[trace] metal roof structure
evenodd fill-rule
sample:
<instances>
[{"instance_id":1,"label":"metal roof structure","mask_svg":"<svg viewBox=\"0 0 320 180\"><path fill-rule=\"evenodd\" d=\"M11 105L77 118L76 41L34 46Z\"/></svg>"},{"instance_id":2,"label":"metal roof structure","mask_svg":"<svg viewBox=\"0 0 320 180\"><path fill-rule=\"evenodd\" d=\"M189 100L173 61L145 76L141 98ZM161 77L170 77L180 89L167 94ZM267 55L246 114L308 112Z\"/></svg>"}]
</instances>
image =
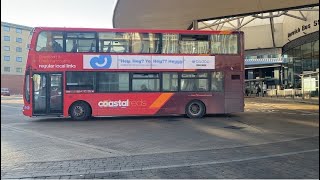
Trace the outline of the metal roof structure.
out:
<instances>
[{"instance_id":1,"label":"metal roof structure","mask_svg":"<svg viewBox=\"0 0 320 180\"><path fill-rule=\"evenodd\" d=\"M266 13L258 13L245 16L239 16L214 20L206 21L200 21L197 29L199 30L206 29L217 30L228 29L235 30L239 30L243 27L264 25L267 24L271 24L271 26L274 26L274 24L279 23L283 23L285 16L293 18L304 21L308 20L305 14L306 12L311 11L315 11L319 12L319 6L315 6L313 7L309 7L287 10L277 11ZM295 12L300 12L297 16Z\"/></svg>"},{"instance_id":2,"label":"metal roof structure","mask_svg":"<svg viewBox=\"0 0 320 180\"><path fill-rule=\"evenodd\" d=\"M198 26L198 22L202 22L206 23L212 21L212 20L225 19L230 23L230 18L237 16L242 18L246 16L254 16L261 19L269 15L265 13L274 13L270 16L275 17L278 15L290 15L287 10L319 6L319 0L236 0L157 0L118 0L114 10L113 22L114 28L128 28L163 29L192 29L194 25ZM213 27L209 25L201 26L207 28ZM304 18L302 14L301 16L297 16L294 18Z\"/></svg>"}]
</instances>

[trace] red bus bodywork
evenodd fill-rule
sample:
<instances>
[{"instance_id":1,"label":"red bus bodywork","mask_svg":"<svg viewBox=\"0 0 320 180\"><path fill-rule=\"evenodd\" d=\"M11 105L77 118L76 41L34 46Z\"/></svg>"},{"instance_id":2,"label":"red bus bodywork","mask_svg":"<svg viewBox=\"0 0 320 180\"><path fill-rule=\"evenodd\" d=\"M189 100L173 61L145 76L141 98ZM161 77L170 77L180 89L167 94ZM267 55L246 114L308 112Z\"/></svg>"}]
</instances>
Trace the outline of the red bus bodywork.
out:
<instances>
[{"instance_id":1,"label":"red bus bodywork","mask_svg":"<svg viewBox=\"0 0 320 180\"><path fill-rule=\"evenodd\" d=\"M92 116L106 116L151 115L161 115L186 114L186 105L193 100L201 101L205 106L206 114L221 114L243 112L244 108L244 95L243 91L244 77L244 40L242 32L210 31L165 30L146 30L124 29L97 29L75 28L56 28L40 27L34 29L26 66L26 72L31 78L34 73L62 73L62 112L59 116L70 117L70 108L73 103L80 101L88 103L91 109ZM76 92L66 91L66 71L95 71L93 70L83 70L84 65L82 60L84 55L94 55L107 54L94 52L86 53L54 52L36 52L37 36L43 31L80 32L128 32L151 33L171 33L204 34L227 34L234 33L239 34L239 46L240 44L239 54L231 55L207 54L206 56L215 56L215 67L214 71L220 71L224 73L224 92L140 92L130 92L96 93L81 91ZM36 115L33 111L34 105L34 101L33 78L25 79L25 86L29 82L29 99L25 88L24 97L24 101L23 114L30 117L41 115L41 114ZM111 69L107 72L198 72L203 70L160 69L156 70L144 69ZM152 56L181 56L181 54L152 54ZM149 55L151 54L124 54L134 56ZM183 56L196 56L193 54L183 54ZM107 102L112 105L117 107L110 107ZM114 53L111 55L124 55ZM107 70L94 70L104 72ZM43 113L43 115L52 115L47 113ZM205 55L196 55L200 57Z\"/></svg>"}]
</instances>

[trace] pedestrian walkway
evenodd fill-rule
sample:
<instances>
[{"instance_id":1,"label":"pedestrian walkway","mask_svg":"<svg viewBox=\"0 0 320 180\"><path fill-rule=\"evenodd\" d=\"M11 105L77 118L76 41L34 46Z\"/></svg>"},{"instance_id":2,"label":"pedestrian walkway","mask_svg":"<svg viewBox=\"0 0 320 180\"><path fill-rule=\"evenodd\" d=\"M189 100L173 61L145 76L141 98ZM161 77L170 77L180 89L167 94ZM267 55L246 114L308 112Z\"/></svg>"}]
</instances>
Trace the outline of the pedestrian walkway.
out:
<instances>
[{"instance_id":1,"label":"pedestrian walkway","mask_svg":"<svg viewBox=\"0 0 320 180\"><path fill-rule=\"evenodd\" d=\"M32 178L45 179L92 179L101 178L124 179L128 178L133 179L172 179L183 179L222 178L220 179L231 178L261 178L270 179L281 178L285 179L308 178L319 178L319 160L316 155L319 154L319 136L293 140L248 146L219 149L213 149L170 153L148 154L102 158L59 161L41 162L33 162L21 164L11 167L2 167L1 179L28 179Z\"/></svg>"},{"instance_id":2,"label":"pedestrian walkway","mask_svg":"<svg viewBox=\"0 0 320 180\"><path fill-rule=\"evenodd\" d=\"M287 97L288 98L284 97L258 97L251 96L247 97L244 98L256 98L261 100L262 101L270 101L268 100L277 101L284 102L301 103L310 104L319 105L319 99L317 98L307 99L303 99L300 97L294 97L296 98L289 97L291 98Z\"/></svg>"}]
</instances>

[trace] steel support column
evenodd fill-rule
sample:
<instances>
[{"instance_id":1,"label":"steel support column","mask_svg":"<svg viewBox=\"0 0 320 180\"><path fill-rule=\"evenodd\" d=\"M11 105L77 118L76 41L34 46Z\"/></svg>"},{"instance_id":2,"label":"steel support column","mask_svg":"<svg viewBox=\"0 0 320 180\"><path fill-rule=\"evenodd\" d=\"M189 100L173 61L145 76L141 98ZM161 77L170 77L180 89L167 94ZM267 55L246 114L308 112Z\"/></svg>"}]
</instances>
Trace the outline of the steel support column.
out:
<instances>
[{"instance_id":1,"label":"steel support column","mask_svg":"<svg viewBox=\"0 0 320 180\"><path fill-rule=\"evenodd\" d=\"M199 29L198 26L198 20L194 20L193 23L193 30L198 30Z\"/></svg>"},{"instance_id":2,"label":"steel support column","mask_svg":"<svg viewBox=\"0 0 320 180\"><path fill-rule=\"evenodd\" d=\"M274 32L275 34L274 21L272 17L270 18L271 32L273 45L274 49L276 47L275 40Z\"/></svg>"}]
</instances>

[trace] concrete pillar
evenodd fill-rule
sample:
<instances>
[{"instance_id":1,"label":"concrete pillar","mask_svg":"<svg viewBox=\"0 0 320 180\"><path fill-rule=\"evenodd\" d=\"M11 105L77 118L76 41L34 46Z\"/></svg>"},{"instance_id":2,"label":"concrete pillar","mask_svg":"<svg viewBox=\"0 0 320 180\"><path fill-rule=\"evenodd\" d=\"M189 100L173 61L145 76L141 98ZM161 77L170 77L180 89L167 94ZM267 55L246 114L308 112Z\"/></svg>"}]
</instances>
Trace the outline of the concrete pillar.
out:
<instances>
[{"instance_id":1,"label":"concrete pillar","mask_svg":"<svg viewBox=\"0 0 320 180\"><path fill-rule=\"evenodd\" d=\"M278 67L276 68L274 68L274 80L275 78L278 82L279 85L280 81L279 83L280 77L280 68Z\"/></svg>"}]
</instances>

